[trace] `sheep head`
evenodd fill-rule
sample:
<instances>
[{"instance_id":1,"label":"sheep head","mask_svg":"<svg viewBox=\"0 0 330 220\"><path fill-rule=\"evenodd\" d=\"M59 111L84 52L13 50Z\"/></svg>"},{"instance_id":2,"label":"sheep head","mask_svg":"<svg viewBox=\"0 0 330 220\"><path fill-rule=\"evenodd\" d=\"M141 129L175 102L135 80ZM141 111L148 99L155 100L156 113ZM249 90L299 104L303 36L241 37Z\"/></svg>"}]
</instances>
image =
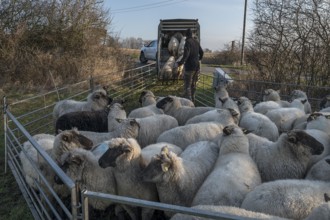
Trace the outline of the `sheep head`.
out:
<instances>
[{"instance_id":1,"label":"sheep head","mask_svg":"<svg viewBox=\"0 0 330 220\"><path fill-rule=\"evenodd\" d=\"M74 150L64 153L61 157L59 164L60 168L74 181L79 183L82 179L82 172L84 168L85 164L88 160L87 156L89 155L87 154L93 154L89 151L88 151L81 149L74 149ZM63 184L62 180L56 175L55 175L54 179L57 184Z\"/></svg>"},{"instance_id":2,"label":"sheep head","mask_svg":"<svg viewBox=\"0 0 330 220\"><path fill-rule=\"evenodd\" d=\"M88 150L92 149L93 143L91 140L84 136L79 133L77 129L73 129L71 130L59 131L59 134L55 137L54 144L52 151L53 159L58 160L63 153L67 151L69 151L76 148L82 148Z\"/></svg>"},{"instance_id":3,"label":"sheep head","mask_svg":"<svg viewBox=\"0 0 330 220\"><path fill-rule=\"evenodd\" d=\"M123 171L126 167L130 165L132 161L140 156L140 147L136 141L137 140L135 140L131 138L126 139L124 138L114 138L107 142L108 144L109 149L101 156L98 162L100 167L105 168L109 167L109 166L113 167L117 167L118 169Z\"/></svg>"},{"instance_id":4,"label":"sheep head","mask_svg":"<svg viewBox=\"0 0 330 220\"><path fill-rule=\"evenodd\" d=\"M148 165L142 172L142 180L146 182L151 182L156 183L163 182L165 174L168 172L172 165L171 152L169 151L167 146L164 146L159 154L155 155L152 159L150 163Z\"/></svg>"},{"instance_id":5,"label":"sheep head","mask_svg":"<svg viewBox=\"0 0 330 220\"><path fill-rule=\"evenodd\" d=\"M289 143L289 147L291 151L291 152L299 156L299 157L303 156L314 155L319 155L323 153L324 148L323 144L322 144L313 137L302 130L292 130L287 133L287 142Z\"/></svg>"}]
</instances>

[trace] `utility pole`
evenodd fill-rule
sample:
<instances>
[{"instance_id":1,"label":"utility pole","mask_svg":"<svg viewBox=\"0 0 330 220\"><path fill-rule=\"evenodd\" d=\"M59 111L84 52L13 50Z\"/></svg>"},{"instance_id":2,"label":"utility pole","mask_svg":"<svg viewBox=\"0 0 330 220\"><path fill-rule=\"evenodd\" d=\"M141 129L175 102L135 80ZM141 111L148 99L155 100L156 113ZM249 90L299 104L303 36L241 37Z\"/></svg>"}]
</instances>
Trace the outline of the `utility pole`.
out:
<instances>
[{"instance_id":1,"label":"utility pole","mask_svg":"<svg viewBox=\"0 0 330 220\"><path fill-rule=\"evenodd\" d=\"M247 0L245 0L244 11L243 27L242 43L241 54L241 60L240 62L241 66L243 65L244 59L244 55L245 39L245 35L246 19L247 4Z\"/></svg>"}]
</instances>

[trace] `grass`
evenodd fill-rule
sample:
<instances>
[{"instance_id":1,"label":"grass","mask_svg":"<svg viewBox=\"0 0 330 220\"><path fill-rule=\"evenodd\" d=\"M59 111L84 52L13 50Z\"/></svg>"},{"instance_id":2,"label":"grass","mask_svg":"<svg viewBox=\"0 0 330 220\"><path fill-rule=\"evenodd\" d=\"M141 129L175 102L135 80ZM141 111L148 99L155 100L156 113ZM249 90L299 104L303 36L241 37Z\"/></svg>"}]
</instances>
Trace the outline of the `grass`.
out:
<instances>
[{"instance_id":1,"label":"grass","mask_svg":"<svg viewBox=\"0 0 330 220\"><path fill-rule=\"evenodd\" d=\"M0 130L0 180L1 178L0 185L0 219L13 220L21 219L28 220L33 219L33 217L20 190L12 173L8 166L7 169L7 173L5 173L5 152L4 141L5 143L4 136L4 128L3 123L4 125L3 116L0 120L1 125ZM3 109L3 105L1 103L1 110ZM17 95L18 94L13 94L13 97Z\"/></svg>"}]
</instances>

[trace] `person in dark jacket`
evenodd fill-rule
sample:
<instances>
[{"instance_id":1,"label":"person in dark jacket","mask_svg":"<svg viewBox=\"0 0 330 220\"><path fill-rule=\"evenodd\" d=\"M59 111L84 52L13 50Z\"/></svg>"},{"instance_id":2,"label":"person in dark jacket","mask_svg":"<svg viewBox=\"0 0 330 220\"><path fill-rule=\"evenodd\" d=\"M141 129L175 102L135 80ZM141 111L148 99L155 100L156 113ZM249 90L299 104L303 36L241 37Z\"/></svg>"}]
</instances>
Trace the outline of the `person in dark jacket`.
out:
<instances>
[{"instance_id":1,"label":"person in dark jacket","mask_svg":"<svg viewBox=\"0 0 330 220\"><path fill-rule=\"evenodd\" d=\"M200 70L200 61L203 57L204 52L203 51L198 41L192 37L192 33L191 29L187 29L186 32L186 40L185 42L183 58L177 63L178 66L183 65L184 65L184 78L184 97L194 101L195 97L196 84L199 76Z\"/></svg>"}]
</instances>

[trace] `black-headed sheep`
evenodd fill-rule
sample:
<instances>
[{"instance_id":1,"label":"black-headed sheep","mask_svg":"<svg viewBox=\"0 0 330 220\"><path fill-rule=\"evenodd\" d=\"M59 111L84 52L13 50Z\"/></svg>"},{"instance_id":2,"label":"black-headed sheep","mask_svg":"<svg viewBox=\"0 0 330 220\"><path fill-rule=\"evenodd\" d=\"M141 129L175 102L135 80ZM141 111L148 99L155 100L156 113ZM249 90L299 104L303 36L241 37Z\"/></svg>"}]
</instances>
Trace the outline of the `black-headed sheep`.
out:
<instances>
[{"instance_id":1,"label":"black-headed sheep","mask_svg":"<svg viewBox=\"0 0 330 220\"><path fill-rule=\"evenodd\" d=\"M126 138L115 138L108 142L109 149L101 156L99 160L99 164L102 168L113 167L113 171L115 179L117 183L117 189L118 195L123 196L147 200L152 201L159 201L157 191L155 185L152 183L148 183L142 182L139 175L145 167L145 162L142 156L140 147L136 140L132 138L124 139ZM135 206L122 205L123 207L128 213L132 220L140 219ZM142 220L148 220L152 219L152 216L155 210L148 208L142 208Z\"/></svg>"},{"instance_id":2,"label":"black-headed sheep","mask_svg":"<svg viewBox=\"0 0 330 220\"><path fill-rule=\"evenodd\" d=\"M276 180L279 179L301 179L305 176L309 162L310 162L312 155L318 155L322 153L324 149L322 144L303 130L293 130L286 133L281 134L278 140L272 143L259 146L255 145L255 146L250 145L250 153L257 165L263 182Z\"/></svg>"},{"instance_id":3,"label":"black-headed sheep","mask_svg":"<svg viewBox=\"0 0 330 220\"><path fill-rule=\"evenodd\" d=\"M183 125L191 118L197 115L202 114L210 110L214 110L214 108L212 107L193 107L183 106L178 98L174 96L168 96L157 102L156 106L164 111L165 114L170 115L177 119L179 126Z\"/></svg>"}]
</instances>

